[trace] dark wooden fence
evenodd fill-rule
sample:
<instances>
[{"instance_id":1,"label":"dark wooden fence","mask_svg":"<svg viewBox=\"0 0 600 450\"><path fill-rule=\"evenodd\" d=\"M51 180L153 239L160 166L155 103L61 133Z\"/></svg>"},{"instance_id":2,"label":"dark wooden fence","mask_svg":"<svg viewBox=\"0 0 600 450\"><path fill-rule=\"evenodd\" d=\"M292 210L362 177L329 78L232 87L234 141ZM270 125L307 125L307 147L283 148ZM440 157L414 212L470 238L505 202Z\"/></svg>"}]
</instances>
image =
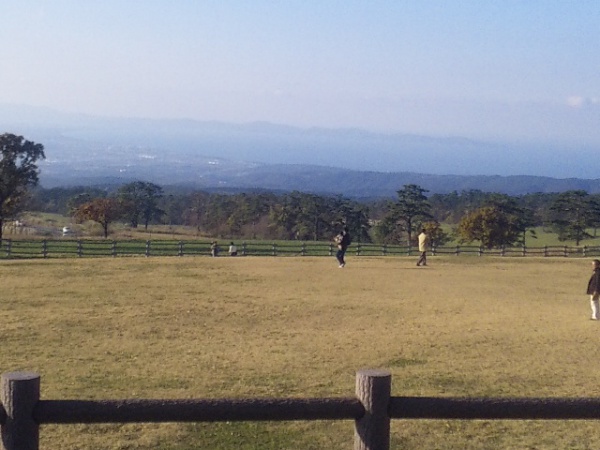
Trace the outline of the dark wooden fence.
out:
<instances>
[{"instance_id":1,"label":"dark wooden fence","mask_svg":"<svg viewBox=\"0 0 600 450\"><path fill-rule=\"evenodd\" d=\"M44 424L103 423L176 422L334 420L354 420L354 450L388 450L390 446L390 419L562 419L600 419L600 398L477 398L397 397L391 396L391 374L383 370L359 370L356 375L355 397L321 398L277 398L153 400L149 399L101 400L40 400L40 375L30 372L10 372L2 374L0 398L1 450L37 450L39 446L39 427Z\"/></svg>"},{"instance_id":2,"label":"dark wooden fence","mask_svg":"<svg viewBox=\"0 0 600 450\"><path fill-rule=\"evenodd\" d=\"M3 239L1 243L0 258L39 258L145 256L211 256L211 242L196 240L179 241L175 240L91 240L47 239ZM530 247L520 246L489 249L479 246L458 246L434 247L428 252L432 255L458 255L520 257L530 256L547 257L600 257L600 246L556 246ZM245 256L332 256L336 250L334 243L304 241L259 242L251 241L238 244L238 255ZM348 254L358 256L417 256L418 248L409 246L354 243L348 248ZM227 246L225 244L218 255L227 256Z\"/></svg>"}]
</instances>

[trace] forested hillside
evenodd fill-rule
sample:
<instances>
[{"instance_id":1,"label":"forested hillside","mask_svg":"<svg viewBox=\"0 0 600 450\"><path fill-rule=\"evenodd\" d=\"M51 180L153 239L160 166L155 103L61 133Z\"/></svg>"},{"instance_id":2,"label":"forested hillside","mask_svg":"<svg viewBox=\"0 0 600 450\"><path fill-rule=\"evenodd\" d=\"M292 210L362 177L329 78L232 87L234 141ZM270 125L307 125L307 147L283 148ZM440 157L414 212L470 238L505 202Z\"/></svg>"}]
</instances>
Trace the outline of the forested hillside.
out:
<instances>
[{"instance_id":1,"label":"forested hillside","mask_svg":"<svg viewBox=\"0 0 600 450\"><path fill-rule=\"evenodd\" d=\"M233 193L165 188L148 182L133 182L110 189L84 187L35 189L27 206L27 211L52 212L71 217L75 223L96 222L102 225L108 237L110 223L121 222L135 228L156 224L193 226L202 235L226 238L309 240L330 240L342 227L348 227L356 242L404 243L413 241L417 230L427 228L435 244L442 245L451 238L441 225L452 227L459 238L466 242L479 241L490 247L517 244L534 228L542 226L558 234L559 239L581 241L595 236L595 229L600 223L600 194L591 194L583 190L573 190L560 193L538 193L515 196L477 190L454 191L446 194L432 194L419 185L409 184L396 190L396 198L360 201L341 196L319 195L297 191L279 193L264 191Z\"/></svg>"}]
</instances>

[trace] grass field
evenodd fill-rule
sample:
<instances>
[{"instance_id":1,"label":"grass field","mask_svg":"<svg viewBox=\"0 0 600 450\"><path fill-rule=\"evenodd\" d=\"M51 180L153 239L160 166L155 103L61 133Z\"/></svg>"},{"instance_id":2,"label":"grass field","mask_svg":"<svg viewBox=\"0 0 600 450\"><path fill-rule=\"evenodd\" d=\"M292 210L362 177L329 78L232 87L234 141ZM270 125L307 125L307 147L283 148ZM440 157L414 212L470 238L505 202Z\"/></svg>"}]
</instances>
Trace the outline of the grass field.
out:
<instances>
[{"instance_id":1,"label":"grass field","mask_svg":"<svg viewBox=\"0 0 600 450\"><path fill-rule=\"evenodd\" d=\"M392 371L392 395L578 397L599 395L600 324L589 320L589 304L584 292L591 269L588 259L561 258L429 257L429 267L415 267L415 258L349 257L347 267L340 271L332 257L249 258L128 258L0 261L1 371L30 370L42 374L42 399L166 398L253 396L353 396L356 370L368 367ZM93 425L44 426L41 430L41 449L352 449L353 421L322 422L179 424ZM392 425L392 449L590 449L600 447L599 423L592 421L491 421L393 420Z\"/></svg>"}]
</instances>

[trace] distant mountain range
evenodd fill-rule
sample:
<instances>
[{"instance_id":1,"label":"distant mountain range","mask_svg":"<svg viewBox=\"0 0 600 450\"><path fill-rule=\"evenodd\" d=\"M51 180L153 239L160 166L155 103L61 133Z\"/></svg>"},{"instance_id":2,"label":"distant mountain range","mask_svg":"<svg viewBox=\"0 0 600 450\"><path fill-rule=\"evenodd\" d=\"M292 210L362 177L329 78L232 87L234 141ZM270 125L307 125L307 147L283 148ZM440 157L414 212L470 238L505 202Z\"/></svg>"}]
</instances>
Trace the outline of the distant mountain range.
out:
<instances>
[{"instance_id":1,"label":"distant mountain range","mask_svg":"<svg viewBox=\"0 0 600 450\"><path fill-rule=\"evenodd\" d=\"M266 123L236 124L182 120L118 119L65 114L46 109L0 104L0 131L18 134L44 145L47 159L40 163L42 186L111 185L137 180L149 181L165 186L179 186L188 188L241 190L258 189L282 191L295 190L325 194L338 194L355 198L393 197L404 184L417 184L435 194L474 189L515 195L533 192L557 192L573 189L583 189L591 193L600 192L600 179L594 177L600 172L596 162L599 149L588 147L569 148L563 145L484 142L458 137L443 138L427 136L375 133L353 129L305 129ZM582 178L551 175L577 172Z\"/></svg>"}]
</instances>

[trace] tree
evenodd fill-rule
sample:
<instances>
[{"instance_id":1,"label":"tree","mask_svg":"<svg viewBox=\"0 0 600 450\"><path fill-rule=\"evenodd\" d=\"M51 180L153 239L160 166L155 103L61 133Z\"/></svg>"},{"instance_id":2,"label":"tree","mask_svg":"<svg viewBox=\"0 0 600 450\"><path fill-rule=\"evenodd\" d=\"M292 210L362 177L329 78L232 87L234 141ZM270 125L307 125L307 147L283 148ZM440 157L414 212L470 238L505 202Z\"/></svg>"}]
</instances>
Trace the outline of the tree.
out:
<instances>
[{"instance_id":1,"label":"tree","mask_svg":"<svg viewBox=\"0 0 600 450\"><path fill-rule=\"evenodd\" d=\"M146 231L149 223L153 218L159 217L164 212L158 208L158 201L162 195L162 188L155 184L148 182L136 181L119 187L117 196L122 203L124 210L132 227L136 229L141 219L143 221Z\"/></svg>"},{"instance_id":2,"label":"tree","mask_svg":"<svg viewBox=\"0 0 600 450\"><path fill-rule=\"evenodd\" d=\"M29 188L37 185L39 181L37 161L45 158L43 145L26 140L21 136L5 133L0 136L0 239L2 239L2 228L5 220L20 211L27 194Z\"/></svg>"},{"instance_id":3,"label":"tree","mask_svg":"<svg viewBox=\"0 0 600 450\"><path fill-rule=\"evenodd\" d=\"M95 198L88 202L82 204L75 209L74 218L78 221L90 220L98 223L102 226L104 238L108 238L108 230L109 224L120 218L123 214L123 208L121 202L113 198Z\"/></svg>"},{"instance_id":4,"label":"tree","mask_svg":"<svg viewBox=\"0 0 600 450\"><path fill-rule=\"evenodd\" d=\"M484 202L484 206L492 206L498 208L504 213L515 217L515 227L520 233L519 239L506 245L511 245L517 242L524 246L528 230L531 237L537 238L534 227L535 227L536 223L532 208L530 207L520 205L516 198L506 194L494 193L488 193L488 197Z\"/></svg>"},{"instance_id":5,"label":"tree","mask_svg":"<svg viewBox=\"0 0 600 450\"><path fill-rule=\"evenodd\" d=\"M550 222L558 235L559 240L575 240L577 246L584 239L593 237L586 230L594 225L598 218L600 209L598 204L585 190L572 190L561 193L557 196L552 203L549 210L549 216Z\"/></svg>"},{"instance_id":6,"label":"tree","mask_svg":"<svg viewBox=\"0 0 600 450\"><path fill-rule=\"evenodd\" d=\"M402 225L390 214L386 214L383 218L379 220L373 228L373 235L375 242L386 244L399 244L403 239L403 233L404 231Z\"/></svg>"},{"instance_id":7,"label":"tree","mask_svg":"<svg viewBox=\"0 0 600 450\"><path fill-rule=\"evenodd\" d=\"M299 240L318 239L319 229L323 222L320 216L324 209L318 196L311 194L307 194L296 191L293 191L284 195L279 206L271 209L271 217L276 227L279 228L287 239L297 239Z\"/></svg>"},{"instance_id":8,"label":"tree","mask_svg":"<svg viewBox=\"0 0 600 450\"><path fill-rule=\"evenodd\" d=\"M428 190L424 189L417 185L413 184L403 185L403 189L397 191L398 199L393 208L392 213L395 218L403 223L407 236L407 242L410 246L413 231L417 228L417 220L425 220L431 218L430 209L430 205L425 194Z\"/></svg>"},{"instance_id":9,"label":"tree","mask_svg":"<svg viewBox=\"0 0 600 450\"><path fill-rule=\"evenodd\" d=\"M266 216L269 210L271 198L267 195L255 193L252 194L242 193L231 196L232 207L228 214L227 220L227 224L230 230L230 234L236 236L247 236L256 237L256 226L263 216Z\"/></svg>"},{"instance_id":10,"label":"tree","mask_svg":"<svg viewBox=\"0 0 600 450\"><path fill-rule=\"evenodd\" d=\"M66 207L70 215L73 215L79 206L90 201L94 198L99 197L97 192L95 196L91 193L87 192L82 192L68 199L66 203Z\"/></svg>"},{"instance_id":11,"label":"tree","mask_svg":"<svg viewBox=\"0 0 600 450\"><path fill-rule=\"evenodd\" d=\"M97 197L101 197L106 195L106 191L98 188L86 187L81 186L75 187L54 187L47 189L42 188L38 186L30 191L30 198L27 204L27 209L31 211L45 212L63 214L71 214L73 207Z\"/></svg>"},{"instance_id":12,"label":"tree","mask_svg":"<svg viewBox=\"0 0 600 450\"><path fill-rule=\"evenodd\" d=\"M427 221L422 224L422 229L424 229L426 233L429 237L430 242L433 247L439 247L443 246L451 240L451 236L443 230L440 223L436 221Z\"/></svg>"},{"instance_id":13,"label":"tree","mask_svg":"<svg viewBox=\"0 0 600 450\"><path fill-rule=\"evenodd\" d=\"M177 225L186 223L189 219L186 212L190 200L190 196L169 194L170 195L164 196L160 199L159 206L164 213L162 216L163 223L170 225Z\"/></svg>"},{"instance_id":14,"label":"tree","mask_svg":"<svg viewBox=\"0 0 600 450\"><path fill-rule=\"evenodd\" d=\"M202 228L204 218L207 213L207 206L210 198L210 194L203 192L195 192L190 195L188 200L186 203L186 207L184 211L185 223L196 227L197 232L200 232ZM167 211L167 215L169 215L171 207Z\"/></svg>"},{"instance_id":15,"label":"tree","mask_svg":"<svg viewBox=\"0 0 600 450\"><path fill-rule=\"evenodd\" d=\"M600 224L600 194L596 193L590 195L590 200L593 206L593 208L596 213L592 219L592 226L594 230L593 238L597 237L597 231Z\"/></svg>"},{"instance_id":16,"label":"tree","mask_svg":"<svg viewBox=\"0 0 600 450\"><path fill-rule=\"evenodd\" d=\"M367 206L363 205L358 202L346 199L341 196L330 198L326 205L326 210L323 215L327 217L328 229L324 230L329 235L333 233L338 234L343 226L347 227L351 236L353 241L359 243L367 243L372 242L370 234L371 226L369 222L369 210Z\"/></svg>"},{"instance_id":17,"label":"tree","mask_svg":"<svg viewBox=\"0 0 600 450\"><path fill-rule=\"evenodd\" d=\"M482 207L462 217L458 224L457 232L460 237L462 242L471 242L475 240L480 241L482 245L489 249L506 245L512 245L520 239L522 233L523 225L521 218L518 214L507 210L497 204L495 205L491 204Z\"/></svg>"}]
</instances>

